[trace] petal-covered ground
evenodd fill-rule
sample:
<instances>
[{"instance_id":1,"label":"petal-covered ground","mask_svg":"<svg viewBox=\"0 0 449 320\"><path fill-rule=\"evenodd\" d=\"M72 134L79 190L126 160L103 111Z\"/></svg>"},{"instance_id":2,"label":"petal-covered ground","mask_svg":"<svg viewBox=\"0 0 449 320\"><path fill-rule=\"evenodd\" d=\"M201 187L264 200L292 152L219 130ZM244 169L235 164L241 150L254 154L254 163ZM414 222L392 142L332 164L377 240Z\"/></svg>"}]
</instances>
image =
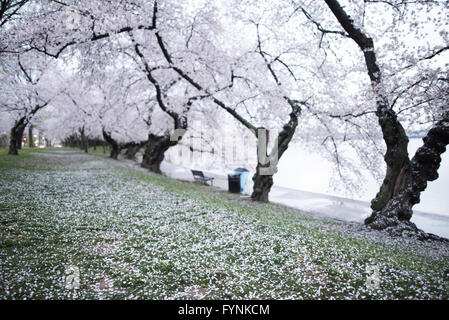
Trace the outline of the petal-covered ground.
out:
<instances>
[{"instance_id":1,"label":"petal-covered ground","mask_svg":"<svg viewBox=\"0 0 449 320\"><path fill-rule=\"evenodd\" d=\"M97 155L88 155L69 150L24 150L19 157L7 156L5 150L0 150L0 299L138 299L258 298L279 299L332 299L449 298L449 247L445 244L387 237L380 233L366 230L358 224L318 218L276 204L261 204L202 185L181 182L161 176L126 168L122 164Z\"/></svg>"}]
</instances>

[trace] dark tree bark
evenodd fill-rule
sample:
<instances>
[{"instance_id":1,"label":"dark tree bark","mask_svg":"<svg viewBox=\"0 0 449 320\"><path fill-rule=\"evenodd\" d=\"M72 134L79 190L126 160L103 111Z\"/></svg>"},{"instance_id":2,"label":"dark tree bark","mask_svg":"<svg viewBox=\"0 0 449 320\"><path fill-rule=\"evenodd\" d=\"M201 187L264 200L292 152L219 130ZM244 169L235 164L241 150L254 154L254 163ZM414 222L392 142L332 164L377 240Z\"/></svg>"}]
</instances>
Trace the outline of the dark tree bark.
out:
<instances>
[{"instance_id":1,"label":"dark tree bark","mask_svg":"<svg viewBox=\"0 0 449 320\"><path fill-rule=\"evenodd\" d=\"M16 138L17 145L17 147L16 145L17 150L21 150L22 148L22 143L24 132L25 129L23 129L22 131L21 129L20 136L17 140Z\"/></svg>"},{"instance_id":2,"label":"dark tree bark","mask_svg":"<svg viewBox=\"0 0 449 320\"><path fill-rule=\"evenodd\" d=\"M273 175L262 175L260 172L261 169L266 168L264 165L258 164L256 168L256 172L252 179L254 183L253 191L251 195L251 199L255 201L264 202L269 202L269 193L273 184Z\"/></svg>"},{"instance_id":3,"label":"dark tree bark","mask_svg":"<svg viewBox=\"0 0 449 320\"><path fill-rule=\"evenodd\" d=\"M283 129L278 135L276 143L277 143L277 150L272 151L271 154L266 156L265 159L270 160L266 163L261 163L259 156L258 164L256 168L256 172L253 177L254 185L251 199L255 201L268 202L269 193L273 184L273 174L277 172L277 163L287 149L290 142L294 134L298 124L298 118L301 112L300 104L298 101L288 100L289 104L291 105L293 110L290 114L290 119L288 123L284 125ZM268 172L262 172L269 168L269 166L275 164L274 170L268 170ZM268 139L264 139L266 144L265 147L268 143ZM270 175L269 172L273 172ZM259 140L259 135L257 135Z\"/></svg>"},{"instance_id":4,"label":"dark tree bark","mask_svg":"<svg viewBox=\"0 0 449 320\"><path fill-rule=\"evenodd\" d=\"M167 136L158 136L150 133L146 146L141 165L141 167L148 169L155 173L161 174L160 166L164 158L165 152L171 147L177 144L177 142L170 141L170 136L166 135Z\"/></svg>"},{"instance_id":5,"label":"dark tree bark","mask_svg":"<svg viewBox=\"0 0 449 320\"><path fill-rule=\"evenodd\" d=\"M13 155L18 155L18 150L21 149L23 134L27 124L27 119L25 116L16 121L10 133L10 142L8 154Z\"/></svg>"},{"instance_id":6,"label":"dark tree bark","mask_svg":"<svg viewBox=\"0 0 449 320\"><path fill-rule=\"evenodd\" d=\"M86 153L88 153L88 140L86 136L85 135L85 130L84 125L83 127L79 129L81 142L80 144L81 150L82 150Z\"/></svg>"},{"instance_id":7,"label":"dark tree bark","mask_svg":"<svg viewBox=\"0 0 449 320\"><path fill-rule=\"evenodd\" d=\"M127 159L134 160L137 153L140 149L146 145L147 141L143 141L138 143L131 142L133 143L127 143L125 146L126 149L125 156Z\"/></svg>"},{"instance_id":8,"label":"dark tree bark","mask_svg":"<svg viewBox=\"0 0 449 320\"><path fill-rule=\"evenodd\" d=\"M107 133L104 129L102 131L104 139L109 145L111 149L110 156L110 158L117 160L122 148L122 146L116 141L112 138L111 134Z\"/></svg>"},{"instance_id":9,"label":"dark tree bark","mask_svg":"<svg viewBox=\"0 0 449 320\"><path fill-rule=\"evenodd\" d=\"M34 143L33 130L33 126L30 124L28 127L28 145L31 149L32 148L35 146Z\"/></svg>"},{"instance_id":10,"label":"dark tree bark","mask_svg":"<svg viewBox=\"0 0 449 320\"><path fill-rule=\"evenodd\" d=\"M392 110L388 110L388 115L379 115L379 123L382 129L383 137L387 147L384 159L387 166L384 180L378 193L371 203L371 208L375 211L382 210L386 205L401 189L404 185L405 179L409 168L408 141L409 141L404 129L397 119Z\"/></svg>"},{"instance_id":11,"label":"dark tree bark","mask_svg":"<svg viewBox=\"0 0 449 320\"><path fill-rule=\"evenodd\" d=\"M410 221L412 214L412 209L414 205L420 202L420 194L426 189L428 181L435 181L438 177L438 171L441 161L441 155L446 151L446 147L449 143L449 112L446 112L442 120L436 123L423 139L424 145L418 149L410 163L408 168L403 175L403 187L390 199L382 210L376 211L370 217L366 219L365 223L370 225L373 229L384 229L400 225L401 223L410 228L417 228Z\"/></svg>"},{"instance_id":12,"label":"dark tree bark","mask_svg":"<svg viewBox=\"0 0 449 320\"><path fill-rule=\"evenodd\" d=\"M175 130L178 130L177 134L173 136L169 134L158 136L153 134L149 134L148 140L146 144L144 155L142 160L141 167L146 168L155 173L161 174L160 166L164 158L165 152L171 147L177 145L182 138L185 133L187 129L187 118L183 116L172 114L175 120Z\"/></svg>"}]
</instances>

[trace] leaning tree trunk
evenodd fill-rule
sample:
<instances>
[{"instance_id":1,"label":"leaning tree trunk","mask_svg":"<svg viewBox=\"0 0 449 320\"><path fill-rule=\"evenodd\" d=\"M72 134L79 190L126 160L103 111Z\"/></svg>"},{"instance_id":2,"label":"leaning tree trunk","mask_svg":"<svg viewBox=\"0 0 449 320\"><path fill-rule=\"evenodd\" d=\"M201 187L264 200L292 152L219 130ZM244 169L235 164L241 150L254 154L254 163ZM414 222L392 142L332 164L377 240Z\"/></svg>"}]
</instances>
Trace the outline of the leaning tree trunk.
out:
<instances>
[{"instance_id":1,"label":"leaning tree trunk","mask_svg":"<svg viewBox=\"0 0 449 320\"><path fill-rule=\"evenodd\" d=\"M397 195L404 185L409 171L410 162L407 148L409 141L405 131L392 110L387 110L386 107L381 109L386 111L382 115L378 111L379 123L382 129L383 137L387 147L384 159L387 167L385 177L380 189L376 196L371 203L371 208L375 211L381 211L393 197Z\"/></svg>"},{"instance_id":2,"label":"leaning tree trunk","mask_svg":"<svg viewBox=\"0 0 449 320\"><path fill-rule=\"evenodd\" d=\"M269 193L271 190L273 183L273 174L277 172L277 165L278 161L286 150L294 134L298 124L298 118L301 112L301 109L298 101L287 99L292 108L292 112L290 114L290 119L288 123L284 125L276 140L275 145L269 156L266 156L266 152L268 143L268 134L266 130L265 133L266 137L261 137L260 134L261 133L260 128L257 135L258 139L258 164L256 168L256 172L253 177L254 185L251 199L255 201L268 202L269 198ZM259 148L265 146L265 159L260 159Z\"/></svg>"},{"instance_id":3,"label":"leaning tree trunk","mask_svg":"<svg viewBox=\"0 0 449 320\"><path fill-rule=\"evenodd\" d=\"M392 199L396 197L404 186L410 172L410 162L407 149L408 141L405 131L398 119L388 100L386 92L383 88L382 73L378 64L374 46L374 41L358 27L337 0L324 0L348 35L359 47L363 53L365 59L365 63L371 82L372 89L376 97L376 113L383 135L387 148L386 153L384 158L387 166L386 176L378 193L371 203L371 207L375 212L382 211ZM374 218L374 214L365 221L370 224Z\"/></svg>"},{"instance_id":4,"label":"leaning tree trunk","mask_svg":"<svg viewBox=\"0 0 449 320\"><path fill-rule=\"evenodd\" d=\"M146 141L138 143L129 143L125 145L126 151L125 156L127 159L134 160L138 151L146 144Z\"/></svg>"},{"instance_id":5,"label":"leaning tree trunk","mask_svg":"<svg viewBox=\"0 0 449 320\"><path fill-rule=\"evenodd\" d=\"M445 152L446 147L449 143L449 112L446 112L443 119L438 122L434 126L423 139L424 143L417 151L410 163L409 173L405 177L404 185L394 197L388 201L385 207L381 210L374 212L372 216L366 219L365 223L375 229L381 230L400 225L402 227L395 229L400 231L403 229L416 231L416 226L410 222L412 215L412 209L414 205L420 202L420 194L426 189L428 181L435 181L438 177L438 171L441 160L441 154Z\"/></svg>"},{"instance_id":6,"label":"leaning tree trunk","mask_svg":"<svg viewBox=\"0 0 449 320\"><path fill-rule=\"evenodd\" d=\"M168 135L158 136L150 133L147 141L141 165L141 167L148 169L152 172L161 174L160 166L164 158L164 155L167 150L178 143L178 141L171 141L170 136Z\"/></svg>"},{"instance_id":7,"label":"leaning tree trunk","mask_svg":"<svg viewBox=\"0 0 449 320\"><path fill-rule=\"evenodd\" d=\"M18 155L18 151L21 147L22 140L24 131L27 124L26 117L22 117L17 121L11 130L10 137L10 142L8 154L13 155Z\"/></svg>"},{"instance_id":8,"label":"leaning tree trunk","mask_svg":"<svg viewBox=\"0 0 449 320\"><path fill-rule=\"evenodd\" d=\"M153 172L160 174L162 173L160 168L161 164L164 159L164 155L167 150L171 147L177 145L182 138L186 132L188 125L186 116L170 113L171 116L174 120L174 132L170 134L159 136L153 134L149 134L144 153L141 165L141 167L148 169ZM161 102L160 105L164 105Z\"/></svg>"},{"instance_id":9,"label":"leaning tree trunk","mask_svg":"<svg viewBox=\"0 0 449 320\"><path fill-rule=\"evenodd\" d=\"M117 160L119 153L120 155L121 148L120 144L112 138L111 134L108 134L103 128L103 136L105 140L110 146L111 147L110 158Z\"/></svg>"}]
</instances>

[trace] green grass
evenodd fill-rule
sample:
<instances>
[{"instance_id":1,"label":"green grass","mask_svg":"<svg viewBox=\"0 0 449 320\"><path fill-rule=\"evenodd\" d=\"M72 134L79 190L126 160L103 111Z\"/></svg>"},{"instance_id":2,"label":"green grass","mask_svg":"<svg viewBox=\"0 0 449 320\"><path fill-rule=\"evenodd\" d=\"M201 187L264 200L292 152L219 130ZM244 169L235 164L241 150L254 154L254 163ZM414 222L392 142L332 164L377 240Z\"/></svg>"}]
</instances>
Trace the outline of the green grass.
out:
<instances>
[{"instance_id":1,"label":"green grass","mask_svg":"<svg viewBox=\"0 0 449 320\"><path fill-rule=\"evenodd\" d=\"M198 184L176 181L163 176L124 167L123 162L107 159L99 147L94 155L68 149L23 149L18 157L9 156L0 148L0 297L4 299L38 298L43 299L134 299L138 298L157 299L227 298L296 299L448 299L449 279L444 279L444 272L449 269L448 248L444 244L430 242L424 243L408 239L392 239L380 233L366 230L359 225L314 217L280 205L255 203L239 196ZM66 266L76 266L80 271L80 289L66 289ZM377 267L381 284L376 289L366 288L367 270L371 266Z\"/></svg>"}]
</instances>

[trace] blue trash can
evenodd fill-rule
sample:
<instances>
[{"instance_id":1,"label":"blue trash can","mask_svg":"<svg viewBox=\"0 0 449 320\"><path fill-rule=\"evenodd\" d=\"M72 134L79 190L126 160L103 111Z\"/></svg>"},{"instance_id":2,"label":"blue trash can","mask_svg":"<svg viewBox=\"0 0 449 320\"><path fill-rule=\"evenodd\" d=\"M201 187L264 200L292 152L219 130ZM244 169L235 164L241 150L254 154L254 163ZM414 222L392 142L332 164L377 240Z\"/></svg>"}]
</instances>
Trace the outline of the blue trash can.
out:
<instances>
[{"instance_id":1,"label":"blue trash can","mask_svg":"<svg viewBox=\"0 0 449 320\"><path fill-rule=\"evenodd\" d=\"M245 188L249 174L249 172L247 169L243 168L238 168L234 170L234 175L239 175L240 179L240 192L243 192Z\"/></svg>"}]
</instances>

